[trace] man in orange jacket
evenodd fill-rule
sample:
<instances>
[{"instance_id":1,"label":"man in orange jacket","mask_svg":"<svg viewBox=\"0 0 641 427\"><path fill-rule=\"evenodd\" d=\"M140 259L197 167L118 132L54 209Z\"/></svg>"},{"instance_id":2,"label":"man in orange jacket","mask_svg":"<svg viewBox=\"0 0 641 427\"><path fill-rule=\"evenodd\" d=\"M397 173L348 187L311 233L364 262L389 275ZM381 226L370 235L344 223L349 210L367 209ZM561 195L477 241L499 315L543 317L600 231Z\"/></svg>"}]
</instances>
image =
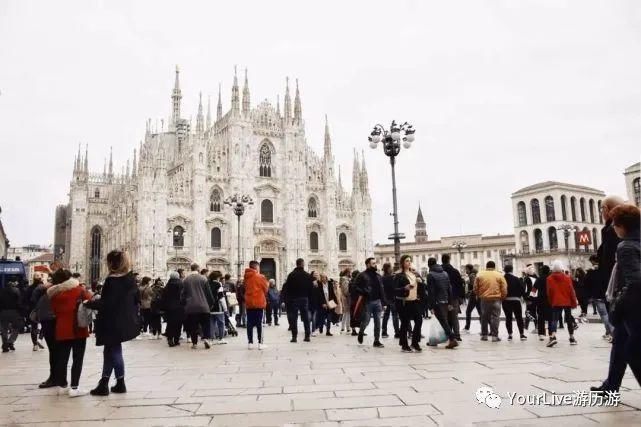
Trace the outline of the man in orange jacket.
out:
<instances>
[{"instance_id":1,"label":"man in orange jacket","mask_svg":"<svg viewBox=\"0 0 641 427\"><path fill-rule=\"evenodd\" d=\"M247 315L247 326L248 346L249 350L253 348L253 328L257 327L258 345L259 351L267 347L263 344L262 325L262 319L264 310L266 307L266 295L268 291L268 281L259 271L259 263L256 261L251 261L244 274L245 294L245 300Z\"/></svg>"}]
</instances>

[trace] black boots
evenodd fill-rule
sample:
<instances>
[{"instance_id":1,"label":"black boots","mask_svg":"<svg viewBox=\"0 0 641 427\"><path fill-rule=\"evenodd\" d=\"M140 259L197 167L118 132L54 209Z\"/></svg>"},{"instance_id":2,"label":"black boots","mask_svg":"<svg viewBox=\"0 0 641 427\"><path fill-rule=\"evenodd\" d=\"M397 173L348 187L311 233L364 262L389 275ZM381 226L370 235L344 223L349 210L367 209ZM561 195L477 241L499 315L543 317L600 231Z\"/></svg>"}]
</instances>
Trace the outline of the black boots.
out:
<instances>
[{"instance_id":1,"label":"black boots","mask_svg":"<svg viewBox=\"0 0 641 427\"><path fill-rule=\"evenodd\" d=\"M100 379L98 384L96 388L90 391L90 394L94 396L107 396L109 395L109 391L108 384L109 378L104 377Z\"/></svg>"},{"instance_id":2,"label":"black boots","mask_svg":"<svg viewBox=\"0 0 641 427\"><path fill-rule=\"evenodd\" d=\"M112 387L111 388L111 392L116 393L126 393L127 391L124 380L124 378L119 378L117 379L116 380L116 385Z\"/></svg>"}]
</instances>

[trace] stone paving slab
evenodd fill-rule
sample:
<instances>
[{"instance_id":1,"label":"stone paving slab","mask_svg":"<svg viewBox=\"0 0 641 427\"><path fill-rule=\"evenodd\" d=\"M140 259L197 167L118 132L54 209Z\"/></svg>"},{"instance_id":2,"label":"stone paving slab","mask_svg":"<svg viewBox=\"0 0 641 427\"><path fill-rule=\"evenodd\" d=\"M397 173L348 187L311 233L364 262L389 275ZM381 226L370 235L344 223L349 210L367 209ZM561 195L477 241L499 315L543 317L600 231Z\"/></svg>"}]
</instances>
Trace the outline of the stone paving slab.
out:
<instances>
[{"instance_id":1,"label":"stone paving slab","mask_svg":"<svg viewBox=\"0 0 641 427\"><path fill-rule=\"evenodd\" d=\"M286 326L268 328L265 335L269 349L247 351L244 337L230 338L228 345L192 350L185 344L170 350L163 341L136 340L124 345L129 393L101 398L86 396L71 400L51 389L39 390L36 385L47 375L47 351L32 352L28 335L19 336L16 353L0 354L0 426L174 426L355 426L456 425L517 426L544 426L563 423L563 427L598 425L641 425L641 389L630 373L624 378L621 404L617 407L596 407L508 405L508 392L527 394L572 393L598 383L606 372L610 346L601 339L602 325L584 323L577 333L578 346L565 345L562 331L560 346L549 349L532 334L527 342L480 342L477 322L473 322L473 333L466 335L459 349L430 348L419 354L402 354L394 340L384 340L386 348L379 350L371 348L373 330L362 347L351 336L317 337L310 343L289 344ZM87 347L81 387L92 388L100 375L102 352L90 339ZM476 401L475 392L481 386L491 386L503 400L499 409L491 408Z\"/></svg>"}]
</instances>

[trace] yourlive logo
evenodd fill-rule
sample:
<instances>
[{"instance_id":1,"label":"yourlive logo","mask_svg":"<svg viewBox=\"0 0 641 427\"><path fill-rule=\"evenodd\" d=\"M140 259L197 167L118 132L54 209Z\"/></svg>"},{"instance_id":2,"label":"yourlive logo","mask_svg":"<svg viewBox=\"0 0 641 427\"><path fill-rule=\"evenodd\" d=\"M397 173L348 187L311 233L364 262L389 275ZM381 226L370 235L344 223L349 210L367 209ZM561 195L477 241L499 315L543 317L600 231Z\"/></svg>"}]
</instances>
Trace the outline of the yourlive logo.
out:
<instances>
[{"instance_id":1,"label":"yourlive logo","mask_svg":"<svg viewBox=\"0 0 641 427\"><path fill-rule=\"evenodd\" d=\"M529 395L509 392L503 397L494 391L493 387L483 386L477 389L475 396L478 404L485 404L488 408L499 409L504 400L508 404L513 406L518 405L522 406L526 405L537 406L579 406L583 407L606 406L618 406L620 402L620 396L619 392L608 391L604 393L589 391L575 391L571 393L563 394L544 392Z\"/></svg>"},{"instance_id":2,"label":"yourlive logo","mask_svg":"<svg viewBox=\"0 0 641 427\"><path fill-rule=\"evenodd\" d=\"M494 392L493 388L485 386L478 388L475 394L478 404L484 404L491 408L497 409L501 406L502 400L501 396L500 396Z\"/></svg>"}]
</instances>

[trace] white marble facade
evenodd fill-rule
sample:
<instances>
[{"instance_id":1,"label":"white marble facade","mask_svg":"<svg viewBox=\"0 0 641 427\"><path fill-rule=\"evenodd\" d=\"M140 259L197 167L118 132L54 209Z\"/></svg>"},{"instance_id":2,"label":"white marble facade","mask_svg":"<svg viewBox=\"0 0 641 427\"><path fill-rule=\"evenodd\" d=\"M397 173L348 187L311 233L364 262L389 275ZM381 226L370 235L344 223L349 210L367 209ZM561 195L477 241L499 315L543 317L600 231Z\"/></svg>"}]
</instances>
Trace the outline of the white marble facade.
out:
<instances>
[{"instance_id":1,"label":"white marble facade","mask_svg":"<svg viewBox=\"0 0 641 427\"><path fill-rule=\"evenodd\" d=\"M340 269L352 266L372 251L371 203L366 165L355 153L351 193L343 189L340 172L336 170L327 118L322 156L317 155L307 143L300 94L297 81L293 103L287 81L282 112L279 101L274 107L267 99L252 107L246 71L242 95L235 72L231 96L231 108L224 113L219 89L216 111L212 113L208 101L205 113L201 96L194 125L181 114L181 91L177 68L171 97L171 117L158 128L148 120L144 139L120 174L115 173L111 157L101 173L90 173L87 152L82 157L80 150L74 164L69 203L56 213L65 219L57 222L57 246L67 264L74 266L90 280L105 277L105 253L114 248L124 248L130 253L137 271L155 276L164 275L169 270L196 262L205 267L235 274L238 260L237 218L223 200L236 193L247 194L253 198L254 203L241 218L241 262L257 259L266 275L282 281L299 256L304 258L310 268L337 275Z\"/></svg>"}]
</instances>

